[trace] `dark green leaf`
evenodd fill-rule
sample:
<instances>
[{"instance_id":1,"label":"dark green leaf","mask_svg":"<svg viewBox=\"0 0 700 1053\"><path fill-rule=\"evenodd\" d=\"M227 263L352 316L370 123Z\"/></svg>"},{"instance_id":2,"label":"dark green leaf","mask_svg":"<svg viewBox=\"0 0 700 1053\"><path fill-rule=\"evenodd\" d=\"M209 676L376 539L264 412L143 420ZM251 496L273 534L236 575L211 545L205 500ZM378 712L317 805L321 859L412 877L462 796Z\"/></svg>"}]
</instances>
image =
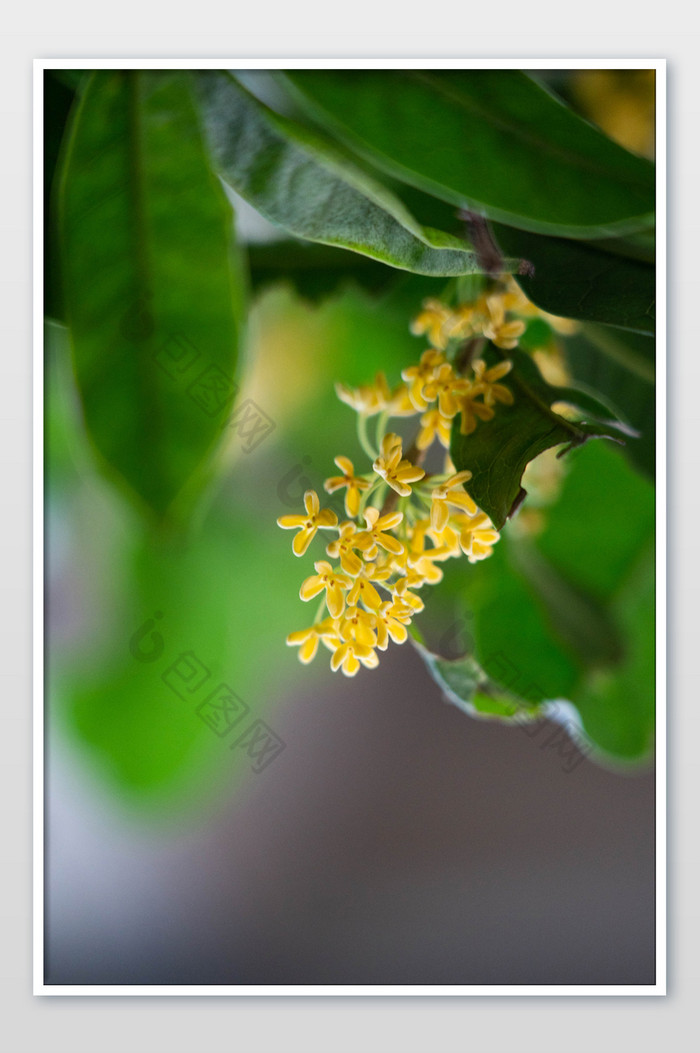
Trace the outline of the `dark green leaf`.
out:
<instances>
[{"instance_id":1,"label":"dark green leaf","mask_svg":"<svg viewBox=\"0 0 700 1053\"><path fill-rule=\"evenodd\" d=\"M399 272L357 253L322 245L288 240L283 242L261 245L251 245L248 250L252 290L257 293L271 285L282 283L291 284L302 298L316 303L349 285L355 285L372 293L380 294L402 277Z\"/></svg>"},{"instance_id":2,"label":"dark green leaf","mask_svg":"<svg viewBox=\"0 0 700 1053\"><path fill-rule=\"evenodd\" d=\"M654 218L654 168L649 162L621 148L519 70L385 71L293 70L283 74L313 114L375 164L401 180L460 207L469 206L496 220L529 230L580 238L606 237L647 227Z\"/></svg>"},{"instance_id":3,"label":"dark green leaf","mask_svg":"<svg viewBox=\"0 0 700 1053\"><path fill-rule=\"evenodd\" d=\"M54 205L55 197L54 177L59 161L61 145L71 109L75 100L75 90L58 75L61 71L45 70L44 75L44 155L44 316L60 320L64 314L60 284L60 274L58 256L56 220Z\"/></svg>"},{"instance_id":4,"label":"dark green leaf","mask_svg":"<svg viewBox=\"0 0 700 1053\"><path fill-rule=\"evenodd\" d=\"M637 431L640 437L627 443L625 453L635 466L653 479L655 475L655 418L656 414L654 340L646 336L600 326L586 326L582 333L565 340L564 345L568 366L576 382L582 382L604 394L624 413L626 419Z\"/></svg>"},{"instance_id":5,"label":"dark green leaf","mask_svg":"<svg viewBox=\"0 0 700 1053\"><path fill-rule=\"evenodd\" d=\"M585 243L542 236L498 225L494 229L498 243L504 252L519 255L531 262L534 268L533 276L519 276L517 280L528 298L539 307L552 314L584 321L598 322L644 334L653 334L655 327L655 269L651 264L622 256Z\"/></svg>"},{"instance_id":6,"label":"dark green leaf","mask_svg":"<svg viewBox=\"0 0 700 1053\"><path fill-rule=\"evenodd\" d=\"M500 354L501 359L509 358L514 366L503 382L514 394L514 403L510 405L499 404L492 420L480 422L473 434L461 435L461 415L456 416L452 431L451 456L458 471L469 469L472 473L467 490L480 508L490 517L496 528L500 529L524 497L520 482L527 464L549 448L566 444L567 449L584 444L591 438L604 437L623 443L630 432L614 416L613 412L590 393L568 387L556 387L545 381L533 360L524 352L517 350ZM551 410L552 404L566 402L589 414L588 418L573 422Z\"/></svg>"},{"instance_id":7,"label":"dark green leaf","mask_svg":"<svg viewBox=\"0 0 700 1053\"><path fill-rule=\"evenodd\" d=\"M288 118L281 117L257 100L226 72L207 72L198 74L199 90L214 163L225 182L265 216L291 234L312 241L353 250L396 268L426 275L449 276L479 272L478 257L465 242L443 232L421 227L396 197L324 141ZM505 261L506 270L517 270L518 261Z\"/></svg>"},{"instance_id":8,"label":"dark green leaf","mask_svg":"<svg viewBox=\"0 0 700 1053\"><path fill-rule=\"evenodd\" d=\"M223 421L232 404L242 284L234 256L232 214L221 188L209 169L186 74L151 71L105 71L94 74L81 99L64 163L60 201L63 282L77 377L87 430L106 467L161 516L187 484L190 493L197 481L194 477L220 436Z\"/></svg>"}]
</instances>

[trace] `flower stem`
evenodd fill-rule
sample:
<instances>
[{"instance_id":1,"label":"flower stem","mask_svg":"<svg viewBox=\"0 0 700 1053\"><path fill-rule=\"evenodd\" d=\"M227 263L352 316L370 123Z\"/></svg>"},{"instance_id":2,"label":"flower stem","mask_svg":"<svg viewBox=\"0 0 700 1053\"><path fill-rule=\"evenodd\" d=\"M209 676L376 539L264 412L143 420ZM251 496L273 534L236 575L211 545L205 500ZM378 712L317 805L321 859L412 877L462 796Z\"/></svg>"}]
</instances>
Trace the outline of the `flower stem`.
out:
<instances>
[{"instance_id":1,"label":"flower stem","mask_svg":"<svg viewBox=\"0 0 700 1053\"><path fill-rule=\"evenodd\" d=\"M358 414L357 421L357 435L361 446L366 455L373 461L376 459L377 453L371 446L367 433L367 416L364 414Z\"/></svg>"}]
</instances>

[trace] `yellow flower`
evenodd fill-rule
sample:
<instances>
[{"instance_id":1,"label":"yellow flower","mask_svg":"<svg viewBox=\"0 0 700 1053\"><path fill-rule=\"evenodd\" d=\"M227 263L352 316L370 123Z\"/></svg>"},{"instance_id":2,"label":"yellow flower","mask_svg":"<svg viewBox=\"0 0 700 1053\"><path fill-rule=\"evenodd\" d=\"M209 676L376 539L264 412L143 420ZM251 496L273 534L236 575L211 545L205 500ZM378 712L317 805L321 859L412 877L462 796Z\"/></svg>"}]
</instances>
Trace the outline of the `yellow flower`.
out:
<instances>
[{"instance_id":1,"label":"yellow flower","mask_svg":"<svg viewBox=\"0 0 700 1053\"><path fill-rule=\"evenodd\" d=\"M377 638L374 630L377 620L375 615L356 606L347 608L340 625L340 636L344 641L374 648L377 644Z\"/></svg>"},{"instance_id":2,"label":"yellow flower","mask_svg":"<svg viewBox=\"0 0 700 1053\"><path fill-rule=\"evenodd\" d=\"M363 564L361 559L354 550L358 548L362 550L367 547L369 543L365 541L357 531L356 525L351 522L344 522L339 529L339 537L330 543L326 549L327 554L335 559L339 558L343 571L354 577L361 571Z\"/></svg>"},{"instance_id":3,"label":"yellow flower","mask_svg":"<svg viewBox=\"0 0 700 1053\"><path fill-rule=\"evenodd\" d=\"M331 565L325 561L319 561L314 564L317 574L305 579L300 589L300 598L304 601L308 601L325 589L326 593L326 602L330 615L334 618L338 618L342 613L345 605L343 590L349 588L351 584L351 579L345 575L334 571Z\"/></svg>"},{"instance_id":4,"label":"yellow flower","mask_svg":"<svg viewBox=\"0 0 700 1053\"><path fill-rule=\"evenodd\" d=\"M448 551L437 548L425 549L425 537L430 524L428 519L419 521L415 525L408 552L405 576L406 585L401 588L420 588L424 583L435 584L442 580L443 574L442 570L434 565L434 560L440 560L448 558Z\"/></svg>"},{"instance_id":5,"label":"yellow flower","mask_svg":"<svg viewBox=\"0 0 700 1053\"><path fill-rule=\"evenodd\" d=\"M329 509L320 509L320 504L318 496L314 490L308 490L304 495L304 502L306 510L306 515L287 515L277 518L278 525L284 529L299 529L299 533L295 537L293 541L293 550L295 555L302 556L308 548L318 529L329 529L337 526L337 515Z\"/></svg>"},{"instance_id":6,"label":"yellow flower","mask_svg":"<svg viewBox=\"0 0 700 1053\"><path fill-rule=\"evenodd\" d=\"M398 599L402 605L412 608L414 612L421 612L424 608L424 604L420 597L411 592L409 587L410 583L408 577L404 577L397 580L392 589L394 597Z\"/></svg>"},{"instance_id":7,"label":"yellow flower","mask_svg":"<svg viewBox=\"0 0 700 1053\"><path fill-rule=\"evenodd\" d=\"M487 297L490 319L483 329L484 336L501 349L510 350L517 346L519 338L525 330L525 323L521 320L505 322L505 310L502 296L496 295Z\"/></svg>"},{"instance_id":8,"label":"yellow flower","mask_svg":"<svg viewBox=\"0 0 700 1053\"><path fill-rule=\"evenodd\" d=\"M448 326L450 339L463 339L473 334L474 330L474 321L476 313L476 305L464 303L459 305L451 315Z\"/></svg>"},{"instance_id":9,"label":"yellow flower","mask_svg":"<svg viewBox=\"0 0 700 1053\"><path fill-rule=\"evenodd\" d=\"M345 498L345 510L347 515L353 518L357 516L360 504L360 491L368 489L370 484L366 479L355 477L353 463L346 457L340 455L334 458L334 462L344 474L338 477L332 477L324 481L324 488L328 493L332 493L343 487L347 487Z\"/></svg>"},{"instance_id":10,"label":"yellow flower","mask_svg":"<svg viewBox=\"0 0 700 1053\"><path fill-rule=\"evenodd\" d=\"M420 417L421 429L416 440L416 445L419 450L427 449L437 438L444 448L449 448L451 432L451 420L443 416L437 407L429 410Z\"/></svg>"},{"instance_id":11,"label":"yellow flower","mask_svg":"<svg viewBox=\"0 0 700 1053\"><path fill-rule=\"evenodd\" d=\"M413 612L411 608L390 600L381 604L376 613L376 621L377 647L382 650L387 650L389 635L396 643L401 644L405 642L408 634L406 625L410 623Z\"/></svg>"},{"instance_id":12,"label":"yellow flower","mask_svg":"<svg viewBox=\"0 0 700 1053\"><path fill-rule=\"evenodd\" d=\"M439 486L433 489L431 495L432 500L430 522L431 527L434 532L442 532L446 526L449 518L449 504L471 514L476 514L477 506L467 492L462 489L464 483L472 478L472 473L467 469L454 475Z\"/></svg>"},{"instance_id":13,"label":"yellow flower","mask_svg":"<svg viewBox=\"0 0 700 1053\"><path fill-rule=\"evenodd\" d=\"M381 597L371 582L385 582L390 576L391 572L388 567L380 567L372 563L366 565L361 572L355 579L351 586L347 599L350 606L356 606L361 599L366 606L376 610L381 604Z\"/></svg>"},{"instance_id":14,"label":"yellow flower","mask_svg":"<svg viewBox=\"0 0 700 1053\"><path fill-rule=\"evenodd\" d=\"M377 545L392 554L399 555L404 551L404 544L386 531L393 530L403 520L403 512L391 512L381 516L377 508L369 507L364 514L367 529L358 534L358 547L362 548L366 559L373 560L377 554Z\"/></svg>"},{"instance_id":15,"label":"yellow flower","mask_svg":"<svg viewBox=\"0 0 700 1053\"><path fill-rule=\"evenodd\" d=\"M391 394L384 373L378 372L372 385L361 385L358 389L353 389L346 385L339 382L335 385L336 393L339 399L349 405L360 414L367 416L372 416L386 409L391 398Z\"/></svg>"},{"instance_id":16,"label":"yellow flower","mask_svg":"<svg viewBox=\"0 0 700 1053\"><path fill-rule=\"evenodd\" d=\"M336 672L340 667L345 676L354 676L360 668L360 661L366 668L375 668L378 664L378 657L372 647L355 642L343 641L334 652L331 659L331 669Z\"/></svg>"},{"instance_id":17,"label":"yellow flower","mask_svg":"<svg viewBox=\"0 0 700 1053\"><path fill-rule=\"evenodd\" d=\"M460 433L464 435L472 434L477 426L477 418L483 421L492 419L495 414L494 409L476 400L484 391L480 386L474 385L458 398L459 408L461 412Z\"/></svg>"},{"instance_id":18,"label":"yellow flower","mask_svg":"<svg viewBox=\"0 0 700 1053\"><path fill-rule=\"evenodd\" d=\"M440 351L429 349L422 354L418 365L409 367L403 370L401 374L403 380L407 382L410 399L417 410L425 411L428 405L423 394L423 389L433 378L436 367L445 362L444 356Z\"/></svg>"},{"instance_id":19,"label":"yellow flower","mask_svg":"<svg viewBox=\"0 0 700 1053\"><path fill-rule=\"evenodd\" d=\"M441 531L434 531L431 527L428 533L436 546L440 555L432 558L438 558L442 560L462 555L459 540L460 535L458 530L448 523ZM457 519L453 516L453 522Z\"/></svg>"},{"instance_id":20,"label":"yellow flower","mask_svg":"<svg viewBox=\"0 0 700 1053\"><path fill-rule=\"evenodd\" d=\"M458 411L458 404L455 397L455 393L460 394L468 389L468 382L454 374L452 367L449 363L444 363L435 370L433 377L425 386L423 390L423 397L428 401L433 402L437 397L440 413L447 418L453 418Z\"/></svg>"},{"instance_id":21,"label":"yellow flower","mask_svg":"<svg viewBox=\"0 0 700 1053\"><path fill-rule=\"evenodd\" d=\"M452 314L447 306L435 299L426 299L423 304L423 309L411 324L410 330L413 335L427 334L429 341L435 349L444 350L449 340L449 329L452 318Z\"/></svg>"},{"instance_id":22,"label":"yellow flower","mask_svg":"<svg viewBox=\"0 0 700 1053\"><path fill-rule=\"evenodd\" d=\"M388 433L382 441L381 454L373 463L373 468L400 496L408 496L411 492L410 484L420 480L426 474L423 469L411 464L408 460L402 458L402 441L400 437L392 433Z\"/></svg>"},{"instance_id":23,"label":"yellow flower","mask_svg":"<svg viewBox=\"0 0 700 1053\"><path fill-rule=\"evenodd\" d=\"M510 405L514 402L514 397L510 389L496 382L509 373L512 368L512 362L508 360L499 363L487 370L486 364L482 359L478 359L473 364L475 379L474 389L479 389L483 395L484 405L491 407L497 402Z\"/></svg>"},{"instance_id":24,"label":"yellow flower","mask_svg":"<svg viewBox=\"0 0 700 1053\"><path fill-rule=\"evenodd\" d=\"M492 547L500 538L499 532L495 530L488 516L482 512L478 512L476 516L461 516L455 517L455 523L460 531L460 545L462 550L468 558L471 564L484 559L492 554Z\"/></svg>"},{"instance_id":25,"label":"yellow flower","mask_svg":"<svg viewBox=\"0 0 700 1053\"><path fill-rule=\"evenodd\" d=\"M390 417L399 417L414 416L418 411L411 400L408 389L405 383L401 383L392 393L386 408Z\"/></svg>"},{"instance_id":26,"label":"yellow flower","mask_svg":"<svg viewBox=\"0 0 700 1053\"><path fill-rule=\"evenodd\" d=\"M510 274L506 279L506 288L501 295L501 301L505 311L513 311L521 315L531 317L535 317L539 313L537 309L522 291Z\"/></svg>"},{"instance_id":27,"label":"yellow flower","mask_svg":"<svg viewBox=\"0 0 700 1053\"><path fill-rule=\"evenodd\" d=\"M304 664L311 662L317 653L319 640L323 640L327 644L334 641L339 642L338 633L333 619L328 618L321 622L316 624L307 629L300 630L290 633L286 639L287 646L300 646L299 659Z\"/></svg>"}]
</instances>

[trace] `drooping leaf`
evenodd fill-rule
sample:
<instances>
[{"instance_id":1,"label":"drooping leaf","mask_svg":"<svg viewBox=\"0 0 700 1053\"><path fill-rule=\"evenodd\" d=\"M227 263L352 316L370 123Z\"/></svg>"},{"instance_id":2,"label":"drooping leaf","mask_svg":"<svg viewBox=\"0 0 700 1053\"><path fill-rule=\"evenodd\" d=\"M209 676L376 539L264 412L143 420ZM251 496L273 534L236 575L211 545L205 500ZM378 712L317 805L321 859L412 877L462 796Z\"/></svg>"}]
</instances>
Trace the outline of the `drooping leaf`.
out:
<instances>
[{"instance_id":1,"label":"drooping leaf","mask_svg":"<svg viewBox=\"0 0 700 1053\"><path fill-rule=\"evenodd\" d=\"M479 423L475 431L467 435L461 433L461 414L454 419L451 442L451 457L458 471L469 469L473 474L466 487L477 504L490 518L499 530L524 498L521 479L528 463L549 448L564 445L567 450L585 443L593 438L604 437L623 442L635 433L616 418L614 411L589 392L570 387L560 387L549 384L542 376L536 364L526 353L516 349L506 353L491 349L490 361L509 358L514 365L503 381L515 397L512 405L499 404L493 419ZM588 415L576 421L565 418L551 408L555 404L565 402Z\"/></svg>"},{"instance_id":2,"label":"drooping leaf","mask_svg":"<svg viewBox=\"0 0 700 1053\"><path fill-rule=\"evenodd\" d=\"M450 701L469 715L496 719L508 724L518 719L537 719L539 706L528 703L509 695L505 689L491 681L475 659L469 656L453 659L446 659L431 651L416 639L412 638L413 645L422 657L434 678Z\"/></svg>"},{"instance_id":3,"label":"drooping leaf","mask_svg":"<svg viewBox=\"0 0 700 1053\"><path fill-rule=\"evenodd\" d=\"M114 70L95 73L81 96L64 161L59 205L62 249L62 276L76 372L87 430L108 471L161 517L184 487L195 488L195 477L221 433L222 421L232 405L242 289L242 280L234 254L232 213L219 184L209 170L187 73Z\"/></svg>"},{"instance_id":4,"label":"drooping leaf","mask_svg":"<svg viewBox=\"0 0 700 1053\"><path fill-rule=\"evenodd\" d=\"M648 227L654 212L654 165L615 144L524 73L514 70L372 71L286 70L284 78L316 117L369 160L398 179L460 207L469 206L495 220L532 231L581 238L607 237Z\"/></svg>"},{"instance_id":5,"label":"drooping leaf","mask_svg":"<svg viewBox=\"0 0 700 1053\"><path fill-rule=\"evenodd\" d=\"M631 258L583 242L543 236L495 224L494 231L501 250L509 254L521 255L533 264L534 271L531 276L520 276L516 279L529 299L539 307L552 314L579 320L600 323L643 334L653 334L655 329L655 271L652 264Z\"/></svg>"},{"instance_id":6,"label":"drooping leaf","mask_svg":"<svg viewBox=\"0 0 700 1053\"><path fill-rule=\"evenodd\" d=\"M197 80L213 161L223 180L267 218L298 238L349 249L396 268L426 275L447 276L479 272L480 268L477 256L466 243L444 232L421 227L396 197L347 159L340 151L291 120L273 112L244 89L230 74L223 72L201 72ZM516 270L520 261L505 261L505 270Z\"/></svg>"},{"instance_id":7,"label":"drooping leaf","mask_svg":"<svg viewBox=\"0 0 700 1053\"><path fill-rule=\"evenodd\" d=\"M627 762L648 759L654 741L654 491L651 485L631 469L616 447L593 443L571 455L560 498L547 511L544 530L530 538L515 535L506 528L491 557L472 566L456 560L445 565L445 579L431 590L431 604L454 611L457 602L466 654L448 663L437 655L423 656L441 688L461 698L464 711L479 716L490 697L499 701L490 711L491 718L518 722L528 711L561 720L580 747L603 761ZM427 630L432 618L427 611L418 619ZM475 704L475 695L486 680L486 691ZM440 641L431 640L434 651L441 651Z\"/></svg>"}]
</instances>

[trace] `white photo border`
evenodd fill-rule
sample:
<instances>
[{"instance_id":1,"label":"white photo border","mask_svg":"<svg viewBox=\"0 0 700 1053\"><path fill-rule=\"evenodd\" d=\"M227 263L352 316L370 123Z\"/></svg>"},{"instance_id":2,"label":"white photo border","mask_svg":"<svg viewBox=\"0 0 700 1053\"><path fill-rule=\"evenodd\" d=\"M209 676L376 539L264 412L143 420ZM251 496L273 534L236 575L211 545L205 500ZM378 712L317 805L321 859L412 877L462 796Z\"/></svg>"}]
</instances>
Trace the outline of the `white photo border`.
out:
<instances>
[{"instance_id":1,"label":"white photo border","mask_svg":"<svg viewBox=\"0 0 700 1053\"><path fill-rule=\"evenodd\" d=\"M666 59L633 58L472 58L460 60L437 58L243 58L35 58L34 62L33 191L33 666L33 995L38 996L405 996L412 997L459 996L665 996L667 979L667 647L667 412L667 285ZM656 278L657 314L656 351L657 373L656 404L656 917L656 983L648 985L213 985L53 985L44 983L45 724L44 719L44 466L43 173L43 75L49 69L223 69L249 70L316 69L648 69L656 72Z\"/></svg>"}]
</instances>

